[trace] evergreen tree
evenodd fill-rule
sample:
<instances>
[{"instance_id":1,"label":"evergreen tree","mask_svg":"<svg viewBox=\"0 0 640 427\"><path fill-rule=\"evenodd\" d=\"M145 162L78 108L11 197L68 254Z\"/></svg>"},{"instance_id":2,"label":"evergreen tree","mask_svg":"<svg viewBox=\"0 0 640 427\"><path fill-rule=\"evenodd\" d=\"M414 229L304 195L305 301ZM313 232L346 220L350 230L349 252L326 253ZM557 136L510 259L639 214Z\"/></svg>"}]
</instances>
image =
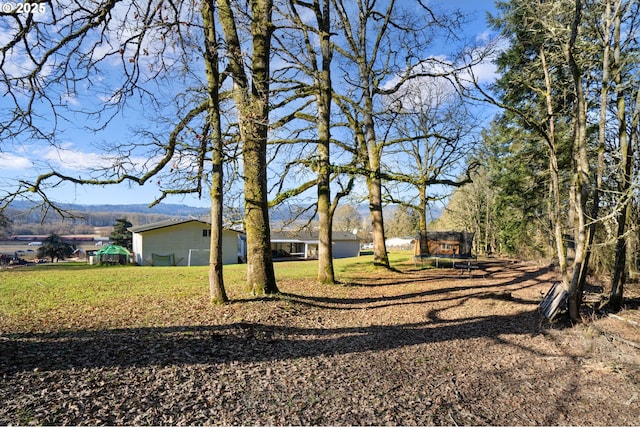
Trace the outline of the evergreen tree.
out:
<instances>
[{"instance_id":1,"label":"evergreen tree","mask_svg":"<svg viewBox=\"0 0 640 427\"><path fill-rule=\"evenodd\" d=\"M73 253L73 249L71 245L65 241L64 241L62 237L55 233L53 233L43 240L42 245L38 248L37 255L39 258L43 258L47 257L51 259L51 262L64 259Z\"/></svg>"},{"instance_id":2,"label":"evergreen tree","mask_svg":"<svg viewBox=\"0 0 640 427\"><path fill-rule=\"evenodd\" d=\"M4 231L8 230L11 224L11 220L2 212L0 210L0 232L4 232Z\"/></svg>"},{"instance_id":3,"label":"evergreen tree","mask_svg":"<svg viewBox=\"0 0 640 427\"><path fill-rule=\"evenodd\" d=\"M112 232L109 237L112 242L117 245L122 246L130 250L132 249L132 234L129 230L130 227L132 227L132 223L125 218L117 218Z\"/></svg>"}]
</instances>

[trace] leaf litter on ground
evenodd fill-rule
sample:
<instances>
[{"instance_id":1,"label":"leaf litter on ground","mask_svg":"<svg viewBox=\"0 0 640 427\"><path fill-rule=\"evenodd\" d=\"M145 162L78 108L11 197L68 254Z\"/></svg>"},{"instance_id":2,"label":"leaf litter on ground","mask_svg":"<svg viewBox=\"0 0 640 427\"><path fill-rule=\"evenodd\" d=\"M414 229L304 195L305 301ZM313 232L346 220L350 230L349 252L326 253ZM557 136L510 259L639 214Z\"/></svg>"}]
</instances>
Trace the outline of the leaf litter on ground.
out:
<instances>
[{"instance_id":1,"label":"leaf litter on ground","mask_svg":"<svg viewBox=\"0 0 640 427\"><path fill-rule=\"evenodd\" d=\"M640 425L640 351L611 336L619 336L631 342L640 342L638 327L608 316L587 319L577 326L544 323L537 309L539 301L557 277L551 269L531 263L487 259L471 277L449 268L362 272L338 285L322 285L309 278L280 279L281 295L265 298L247 298L219 306L209 304L206 293L189 293L172 299L164 295L131 300L119 299L115 305L96 305L92 310L60 311L24 319L5 318L0 339L0 424L74 424L117 425L150 424L281 425L427 424L520 425L586 424L591 425ZM637 302L620 313L619 317L636 318ZM633 303L637 297L637 287L630 286L627 295Z\"/></svg>"}]
</instances>

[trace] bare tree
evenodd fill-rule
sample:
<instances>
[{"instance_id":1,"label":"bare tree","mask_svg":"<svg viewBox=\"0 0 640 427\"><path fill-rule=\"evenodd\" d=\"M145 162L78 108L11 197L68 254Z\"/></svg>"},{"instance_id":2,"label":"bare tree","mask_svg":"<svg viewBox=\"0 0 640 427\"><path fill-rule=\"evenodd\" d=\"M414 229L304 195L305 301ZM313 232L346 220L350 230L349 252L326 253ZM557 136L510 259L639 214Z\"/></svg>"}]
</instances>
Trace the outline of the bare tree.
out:
<instances>
[{"instance_id":1,"label":"bare tree","mask_svg":"<svg viewBox=\"0 0 640 427\"><path fill-rule=\"evenodd\" d=\"M427 230L427 213L430 202L445 197L448 188L461 186L471 182L470 175L476 163L466 164L470 160L476 137L475 130L479 127L478 122L471 113L468 106L446 79L423 79L406 83L406 92L398 95L390 104L389 110L396 113L395 140L386 151L385 169L390 171L385 177L392 180L386 182L386 198L391 202L407 206L419 213L419 229L423 231ZM439 186L437 191L432 188Z\"/></svg>"},{"instance_id":2,"label":"bare tree","mask_svg":"<svg viewBox=\"0 0 640 427\"><path fill-rule=\"evenodd\" d=\"M422 2L413 3L407 8L403 8L403 4L394 0L382 4L364 1L350 2L332 0L338 19L337 28L339 32L340 43L336 43L336 51L340 56L339 62L345 84L333 89L338 92L335 97L352 131L354 149L358 154L369 195L370 217L372 225L374 249L374 264L388 267L389 263L385 243L383 216L383 169L382 158L385 148L390 142L385 137L379 115L388 107L382 100L405 90L407 81L428 76L446 76L454 73L454 68L440 59L429 56L425 49L429 45L437 31L452 35L460 17L456 12L445 17L437 14Z\"/></svg>"},{"instance_id":3,"label":"bare tree","mask_svg":"<svg viewBox=\"0 0 640 427\"><path fill-rule=\"evenodd\" d=\"M353 149L337 139L332 139L332 130L342 124L332 122L332 62L334 47L331 40L332 9L330 0L298 1L283 2L288 8L279 9L278 31L274 33L274 53L279 58L280 68L273 72L272 92L276 101L271 104L279 111L285 111L271 124L276 133L285 134L283 138L272 137L273 161L269 162L278 178L275 185L279 192L270 204L289 202L299 216L313 211L317 216L319 242L318 259L318 281L325 283L335 283L335 276L333 267L332 244L333 214L341 198L349 194L354 182L354 177L345 171L349 167L337 163L330 153L337 151L342 163L346 161L352 165L355 161ZM304 194L314 186L316 190L316 197L304 199ZM332 197L331 184L336 189ZM310 225L310 220L303 225Z\"/></svg>"},{"instance_id":4,"label":"bare tree","mask_svg":"<svg viewBox=\"0 0 640 427\"><path fill-rule=\"evenodd\" d=\"M220 22L225 36L227 49L228 69L233 81L233 96L236 106L243 153L244 169L245 224L247 237L247 282L254 295L278 293L270 247L270 230L267 195L267 137L269 125L270 50L273 27L271 17L273 4L271 0L250 0L248 14L250 22L251 55L247 54L240 39L236 14L231 0L218 0ZM252 58L248 69L243 60L248 57Z\"/></svg>"},{"instance_id":5,"label":"bare tree","mask_svg":"<svg viewBox=\"0 0 640 427\"><path fill-rule=\"evenodd\" d=\"M331 240L332 218L331 188L330 190L331 172L330 147L331 143L331 109L332 99L331 66L332 54L330 37L331 27L330 0L314 0L310 2L295 0L288 0L288 10L281 13L292 23L293 29L284 33L279 42L279 53L290 63L292 70L301 72L310 79L310 84L305 84L303 78L296 78L296 84L289 86L296 89L297 95L287 100L287 104L298 101L302 98L309 96L315 99L315 111L305 112L304 109L312 106L302 102L302 108L295 110L295 114L288 113L286 120L298 119L315 124L316 139L314 160L310 163L303 156L295 155L292 163L287 163L286 170L293 164L302 164L315 170L316 174L315 184L317 191L316 201L319 231L318 236L318 281L325 283L335 283ZM297 195L308 189L313 181L301 182L294 191L289 191L287 197ZM302 17L308 12L316 22L309 22ZM297 43L296 36L302 41ZM298 139L297 144L304 143ZM302 129L296 129L297 134ZM287 174L281 174L283 179Z\"/></svg>"},{"instance_id":6,"label":"bare tree","mask_svg":"<svg viewBox=\"0 0 640 427\"><path fill-rule=\"evenodd\" d=\"M221 125L219 93L221 86L218 51L219 51L215 20L213 0L202 0L201 10L205 35L204 56L208 95L208 101L207 122L210 128L211 152L212 173L210 194L211 198L211 237L209 266L209 282L211 299L217 303L227 303L228 299L224 285L222 253L223 243L223 149L223 138Z\"/></svg>"},{"instance_id":7,"label":"bare tree","mask_svg":"<svg viewBox=\"0 0 640 427\"><path fill-rule=\"evenodd\" d=\"M362 224L362 218L356 207L352 204L344 204L339 206L335 211L334 218L334 228L336 231L351 232L354 230L360 229Z\"/></svg>"},{"instance_id":8,"label":"bare tree","mask_svg":"<svg viewBox=\"0 0 640 427\"><path fill-rule=\"evenodd\" d=\"M43 199L43 205L65 215L69 215L48 197L48 190L65 182L83 185L107 185L127 182L142 185L163 174L170 178L162 183L156 204L169 195L202 194L209 178L207 167L212 161L212 217L217 231L212 233L211 286L213 300L225 301L219 254L221 223L220 175L222 132L218 113L221 109L217 96L222 84L218 75L217 50L220 44L216 37L213 2L206 0L201 3L178 0L149 0L142 2L107 1L88 5L70 0L59 2L43 2L44 12L35 14L2 13L3 26L7 31L0 50L1 82L14 107L0 129L3 143L24 144L27 139L39 138L55 147L60 147L59 122L83 116L93 131L108 131L120 112L137 103L163 117L174 117L157 122L156 133L147 128L139 132L137 141L108 145L101 164L79 177L46 165L49 170L32 179L22 178L12 191L3 196L4 201L35 194ZM227 40L228 73L233 79L245 168L245 215L248 226L249 266L248 281L254 293L277 292L270 256L264 147L266 143L271 2L251 1L252 32L254 44L251 68L245 69L231 1L219 1L219 16ZM100 92L104 101L90 107L74 108L73 97L93 95Z\"/></svg>"}]
</instances>

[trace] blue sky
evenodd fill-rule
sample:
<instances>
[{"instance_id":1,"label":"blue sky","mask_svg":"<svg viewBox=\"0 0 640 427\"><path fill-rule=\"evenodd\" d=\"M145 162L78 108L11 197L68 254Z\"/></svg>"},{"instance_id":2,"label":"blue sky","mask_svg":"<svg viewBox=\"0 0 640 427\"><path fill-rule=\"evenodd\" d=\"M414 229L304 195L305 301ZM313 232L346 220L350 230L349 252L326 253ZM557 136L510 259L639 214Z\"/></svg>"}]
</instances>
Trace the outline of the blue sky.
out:
<instances>
[{"instance_id":1,"label":"blue sky","mask_svg":"<svg viewBox=\"0 0 640 427\"><path fill-rule=\"evenodd\" d=\"M57 147L31 143L26 138L13 144L4 143L0 148L0 189L6 190L16 185L16 180L37 175L38 171L46 171L47 165L62 169L66 173L72 176L86 175L87 168L103 166L107 161L103 157L106 153L98 153L102 142L130 138L129 129L143 125L141 106L136 106L134 101L130 109L116 114L107 131L93 134L82 129L83 119L78 119L77 124L72 121L58 123L59 142ZM152 180L143 186L135 184L125 184L105 186L83 186L71 184L62 184L48 193L50 199L63 203L88 204L149 204L160 194L157 180ZM493 0L455 0L441 3L448 7L458 7L473 14L472 21L466 27L469 37L479 37L487 30L485 17L487 11L493 11ZM208 195L204 194L202 200L192 196L176 196L165 199L165 203L175 203L193 206L209 207ZM72 107L83 100L71 97L64 100ZM5 107L7 99L0 99L0 115ZM134 158L135 163L142 164L148 159L144 157ZM99 99L106 99L103 92ZM150 122L148 126L157 126Z\"/></svg>"}]
</instances>

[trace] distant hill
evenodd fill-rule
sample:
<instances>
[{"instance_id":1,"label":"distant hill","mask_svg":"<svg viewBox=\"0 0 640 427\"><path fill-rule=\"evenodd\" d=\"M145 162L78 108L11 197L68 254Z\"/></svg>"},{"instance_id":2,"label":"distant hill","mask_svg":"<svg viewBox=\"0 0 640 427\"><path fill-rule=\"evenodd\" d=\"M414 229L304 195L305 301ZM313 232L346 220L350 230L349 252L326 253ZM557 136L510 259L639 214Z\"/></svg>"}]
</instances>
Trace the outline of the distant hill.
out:
<instances>
[{"instance_id":1,"label":"distant hill","mask_svg":"<svg viewBox=\"0 0 640 427\"><path fill-rule=\"evenodd\" d=\"M188 216L192 215L197 216L209 214L209 209L176 204L162 204L162 203L150 208L145 204L119 204L113 205L109 204L91 205L69 204L60 204L61 208L73 211L84 212L120 212L129 213L160 214L174 216ZM29 201L15 201L11 203L10 208L22 211L29 211L38 205Z\"/></svg>"},{"instance_id":2,"label":"distant hill","mask_svg":"<svg viewBox=\"0 0 640 427\"><path fill-rule=\"evenodd\" d=\"M60 234L93 234L97 228L112 227L117 219L125 218L134 225L140 225L176 217L208 217L210 209L174 204L161 204L150 208L145 204L115 205L94 205L62 204L58 207L73 213L77 218L67 218L63 219L54 211L43 212L37 204L27 201L14 201L4 212L11 222L8 232L12 234L48 234L52 232Z\"/></svg>"},{"instance_id":3,"label":"distant hill","mask_svg":"<svg viewBox=\"0 0 640 427\"><path fill-rule=\"evenodd\" d=\"M62 220L55 212L49 211L46 218L42 218L43 213L35 203L27 201L14 201L5 212L11 223L10 232L17 234L60 232L71 233L87 233L95 227L111 227L120 218L126 218L134 225L142 225L171 218L182 217L193 217L201 219L208 219L211 209L177 204L160 204L150 208L145 204L102 204L96 205L62 204L61 208L72 212L82 218ZM270 220L275 224L286 224L290 222L307 223L315 219L315 209L305 209L305 206L285 205L270 209ZM367 218L369 214L368 204L358 204L357 209L362 218ZM397 206L387 206L384 210L386 218L391 218ZM441 213L441 209L431 208L429 220L437 218Z\"/></svg>"},{"instance_id":4,"label":"distant hill","mask_svg":"<svg viewBox=\"0 0 640 427\"><path fill-rule=\"evenodd\" d=\"M210 209L208 208L195 207L175 204L160 204L150 208L145 204L131 204L129 205L99 205L79 206L78 209L84 209L89 212L93 211L102 212L120 212L162 214L172 216L195 216L210 215Z\"/></svg>"}]
</instances>

